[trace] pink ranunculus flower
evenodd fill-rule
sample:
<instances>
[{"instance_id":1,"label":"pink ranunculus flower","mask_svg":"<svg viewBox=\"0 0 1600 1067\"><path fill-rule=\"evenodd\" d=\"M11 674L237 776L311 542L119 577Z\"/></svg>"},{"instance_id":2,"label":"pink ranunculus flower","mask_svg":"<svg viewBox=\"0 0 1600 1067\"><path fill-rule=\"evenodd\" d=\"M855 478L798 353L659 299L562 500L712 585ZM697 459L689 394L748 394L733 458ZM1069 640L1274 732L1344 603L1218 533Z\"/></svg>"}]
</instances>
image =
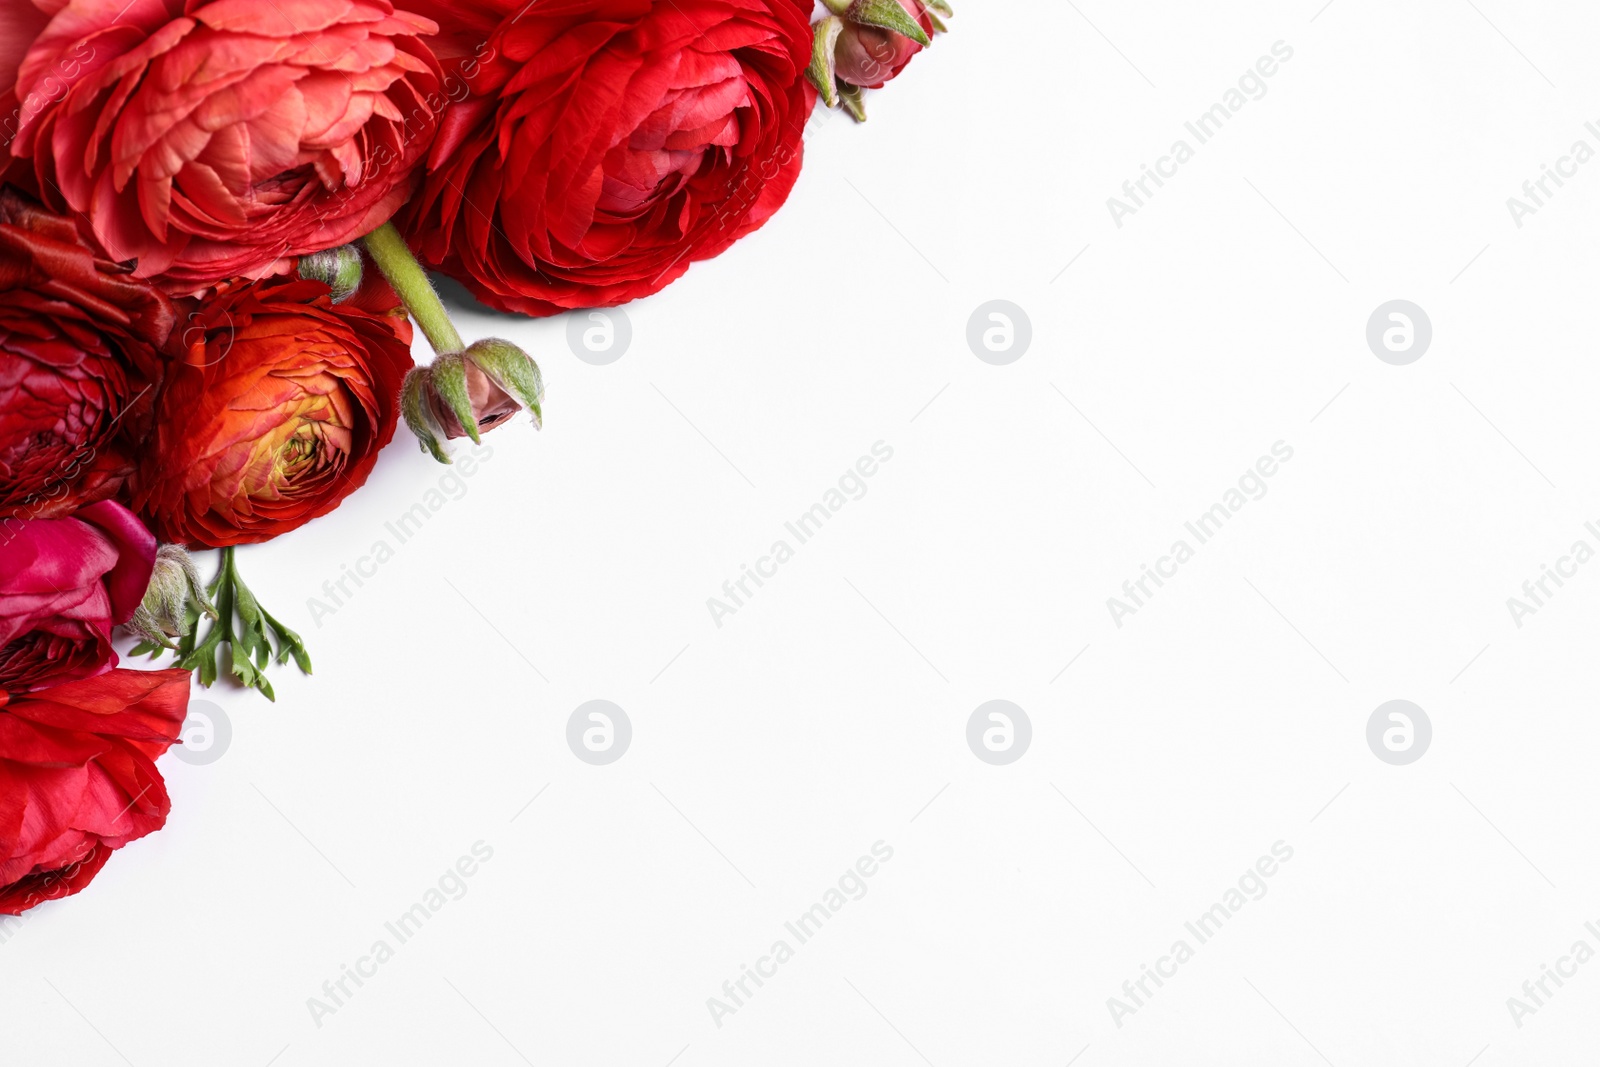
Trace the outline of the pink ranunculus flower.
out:
<instances>
[{"instance_id":1,"label":"pink ranunculus flower","mask_svg":"<svg viewBox=\"0 0 1600 1067\"><path fill-rule=\"evenodd\" d=\"M137 261L136 271L177 295L197 294L228 278L289 273L296 257L349 242L382 225L409 196L415 170L435 136L442 72L422 38L437 31L435 23L378 0L5 0L9 20L27 30L30 5L51 16L18 65L11 96L16 130L0 132L14 158L13 174L25 174L52 208L79 213L112 261ZM8 47L0 42L0 92L4 92Z\"/></svg>"},{"instance_id":2,"label":"pink ranunculus flower","mask_svg":"<svg viewBox=\"0 0 1600 1067\"><path fill-rule=\"evenodd\" d=\"M65 519L0 519L0 706L6 693L17 694L96 675L115 665L117 658L110 642L113 626L127 622L142 602L150 579L158 546L154 538L127 508L109 500L86 506Z\"/></svg>"}]
</instances>

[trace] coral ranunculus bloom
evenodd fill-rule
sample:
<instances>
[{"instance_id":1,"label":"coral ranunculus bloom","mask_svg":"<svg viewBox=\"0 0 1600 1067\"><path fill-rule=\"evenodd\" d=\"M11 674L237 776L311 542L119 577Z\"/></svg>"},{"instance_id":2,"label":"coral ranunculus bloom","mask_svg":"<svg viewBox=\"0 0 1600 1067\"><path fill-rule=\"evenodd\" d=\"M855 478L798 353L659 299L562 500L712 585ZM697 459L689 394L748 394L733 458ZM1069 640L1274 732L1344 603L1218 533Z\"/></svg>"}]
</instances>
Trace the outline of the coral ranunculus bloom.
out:
<instances>
[{"instance_id":1,"label":"coral ranunculus bloom","mask_svg":"<svg viewBox=\"0 0 1600 1067\"><path fill-rule=\"evenodd\" d=\"M22 30L30 28L30 6L53 14L17 67L12 97L16 129L3 131L18 173L56 210L79 212L112 261L137 261L137 275L157 279L170 293L189 295L238 275L259 278L290 271L294 257L350 242L383 224L410 195L415 168L432 142L439 108L440 69L423 39L437 28L431 21L379 0L3 0ZM4 79L16 47L0 43L0 79Z\"/></svg>"},{"instance_id":2,"label":"coral ranunculus bloom","mask_svg":"<svg viewBox=\"0 0 1600 1067\"><path fill-rule=\"evenodd\" d=\"M321 281L277 280L224 288L197 310L184 334L188 354L170 368L158 405L156 429L148 441L134 482L133 503L163 542L218 547L266 541L330 511L366 481L380 450L396 432L400 387L411 362L409 321L390 290L381 302L359 298L336 306Z\"/></svg>"},{"instance_id":3,"label":"coral ranunculus bloom","mask_svg":"<svg viewBox=\"0 0 1600 1067\"><path fill-rule=\"evenodd\" d=\"M181 670L139 671L119 670L9 700L0 692L0 915L17 915L40 904L79 893L98 874L114 850L163 827L171 802L154 761L176 741L186 716L190 687L189 672Z\"/></svg>"},{"instance_id":4,"label":"coral ranunculus bloom","mask_svg":"<svg viewBox=\"0 0 1600 1067\"><path fill-rule=\"evenodd\" d=\"M497 309L534 315L617 304L655 292L765 223L785 201L801 169L801 135L816 95L803 74L812 53L809 0L465 0L407 0L443 27L436 46L446 70L462 70L467 93L445 110L421 191L396 221L423 261L462 281L480 300Z\"/></svg>"}]
</instances>

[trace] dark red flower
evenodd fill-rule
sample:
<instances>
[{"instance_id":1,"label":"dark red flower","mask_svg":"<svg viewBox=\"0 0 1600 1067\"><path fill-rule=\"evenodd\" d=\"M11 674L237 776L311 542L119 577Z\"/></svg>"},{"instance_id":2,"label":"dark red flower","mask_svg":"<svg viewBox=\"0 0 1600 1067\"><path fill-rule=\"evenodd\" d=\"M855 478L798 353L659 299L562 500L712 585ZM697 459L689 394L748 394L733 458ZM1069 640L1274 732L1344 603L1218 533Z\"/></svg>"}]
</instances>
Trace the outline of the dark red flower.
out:
<instances>
[{"instance_id":1,"label":"dark red flower","mask_svg":"<svg viewBox=\"0 0 1600 1067\"><path fill-rule=\"evenodd\" d=\"M129 443L143 433L164 362L158 352L175 326L175 308L161 292L91 252L69 220L48 213L10 188L0 188L0 516L43 517L66 514L115 492L133 468Z\"/></svg>"}]
</instances>

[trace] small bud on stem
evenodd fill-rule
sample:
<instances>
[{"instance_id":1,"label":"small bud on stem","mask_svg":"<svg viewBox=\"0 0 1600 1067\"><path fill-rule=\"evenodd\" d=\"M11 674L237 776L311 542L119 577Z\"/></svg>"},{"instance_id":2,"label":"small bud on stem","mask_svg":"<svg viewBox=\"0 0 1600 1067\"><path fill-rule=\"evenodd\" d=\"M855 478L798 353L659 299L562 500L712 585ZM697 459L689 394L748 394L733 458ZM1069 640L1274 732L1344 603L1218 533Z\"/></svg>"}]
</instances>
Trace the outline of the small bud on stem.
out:
<instances>
[{"instance_id":1,"label":"small bud on stem","mask_svg":"<svg viewBox=\"0 0 1600 1067\"><path fill-rule=\"evenodd\" d=\"M814 26L813 55L806 73L827 107L841 106L858 121L866 121L862 89L878 88L895 77L917 52L931 44L932 35L947 31L941 15L948 17L953 13L947 0L823 0L830 14Z\"/></svg>"},{"instance_id":2,"label":"small bud on stem","mask_svg":"<svg viewBox=\"0 0 1600 1067\"><path fill-rule=\"evenodd\" d=\"M500 339L486 339L475 343L464 352L440 356L430 366L414 368L407 376L402 391L402 414L424 449L441 462L451 462L440 440L466 437L480 443L482 433L492 430L525 409L531 413L535 429L542 428L543 381L538 365L517 346Z\"/></svg>"},{"instance_id":3,"label":"small bud on stem","mask_svg":"<svg viewBox=\"0 0 1600 1067\"><path fill-rule=\"evenodd\" d=\"M299 259L298 272L302 279L323 281L331 289L333 302L337 304L347 300L360 290L363 280L363 265L360 251L355 245L344 245L332 249L304 256Z\"/></svg>"},{"instance_id":4,"label":"small bud on stem","mask_svg":"<svg viewBox=\"0 0 1600 1067\"><path fill-rule=\"evenodd\" d=\"M191 556L181 545L165 544L159 547L150 581L141 604L128 624L129 629L146 641L167 649L175 649L174 640L190 633L190 614L203 614L215 620L217 612L210 600Z\"/></svg>"},{"instance_id":5,"label":"small bud on stem","mask_svg":"<svg viewBox=\"0 0 1600 1067\"><path fill-rule=\"evenodd\" d=\"M394 226L388 223L363 239L367 249L438 354L431 365L412 368L402 386L401 409L405 421L424 449L442 464L452 462L441 441L465 436L479 444L482 434L503 423L525 407L532 414L535 429L542 428L543 381L537 364L521 349L507 341L486 338L466 347L428 278Z\"/></svg>"}]
</instances>

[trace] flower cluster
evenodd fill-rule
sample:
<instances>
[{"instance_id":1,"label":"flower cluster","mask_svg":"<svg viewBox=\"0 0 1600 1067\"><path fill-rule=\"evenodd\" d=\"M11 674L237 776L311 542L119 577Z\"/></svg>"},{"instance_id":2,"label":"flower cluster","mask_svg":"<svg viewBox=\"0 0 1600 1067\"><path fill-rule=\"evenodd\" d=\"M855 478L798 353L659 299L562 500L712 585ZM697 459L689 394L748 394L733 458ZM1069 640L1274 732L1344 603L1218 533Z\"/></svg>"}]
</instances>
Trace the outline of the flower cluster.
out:
<instances>
[{"instance_id":1,"label":"flower cluster","mask_svg":"<svg viewBox=\"0 0 1600 1067\"><path fill-rule=\"evenodd\" d=\"M162 826L170 805L155 760L180 737L193 672L208 686L225 671L272 698L271 662L312 666L300 637L271 615L240 578L235 548L271 540L332 511L365 483L402 419L427 453L448 464L450 438L474 440L525 411L541 427L545 385L537 363L504 339L462 340L426 274L448 274L497 311L537 316L615 305L654 293L768 222L793 191L803 160L802 136L817 99L864 117L859 90L883 86L943 27L944 0L827 0L828 14L813 25L813 0L19 0L4 0L0 14L0 915L82 890L117 848ZM134 654L175 655L171 669L137 671L118 666L113 628L138 635ZM219 549L216 576L206 583L189 551ZM431 364L413 365L413 325L435 350Z\"/></svg>"}]
</instances>

